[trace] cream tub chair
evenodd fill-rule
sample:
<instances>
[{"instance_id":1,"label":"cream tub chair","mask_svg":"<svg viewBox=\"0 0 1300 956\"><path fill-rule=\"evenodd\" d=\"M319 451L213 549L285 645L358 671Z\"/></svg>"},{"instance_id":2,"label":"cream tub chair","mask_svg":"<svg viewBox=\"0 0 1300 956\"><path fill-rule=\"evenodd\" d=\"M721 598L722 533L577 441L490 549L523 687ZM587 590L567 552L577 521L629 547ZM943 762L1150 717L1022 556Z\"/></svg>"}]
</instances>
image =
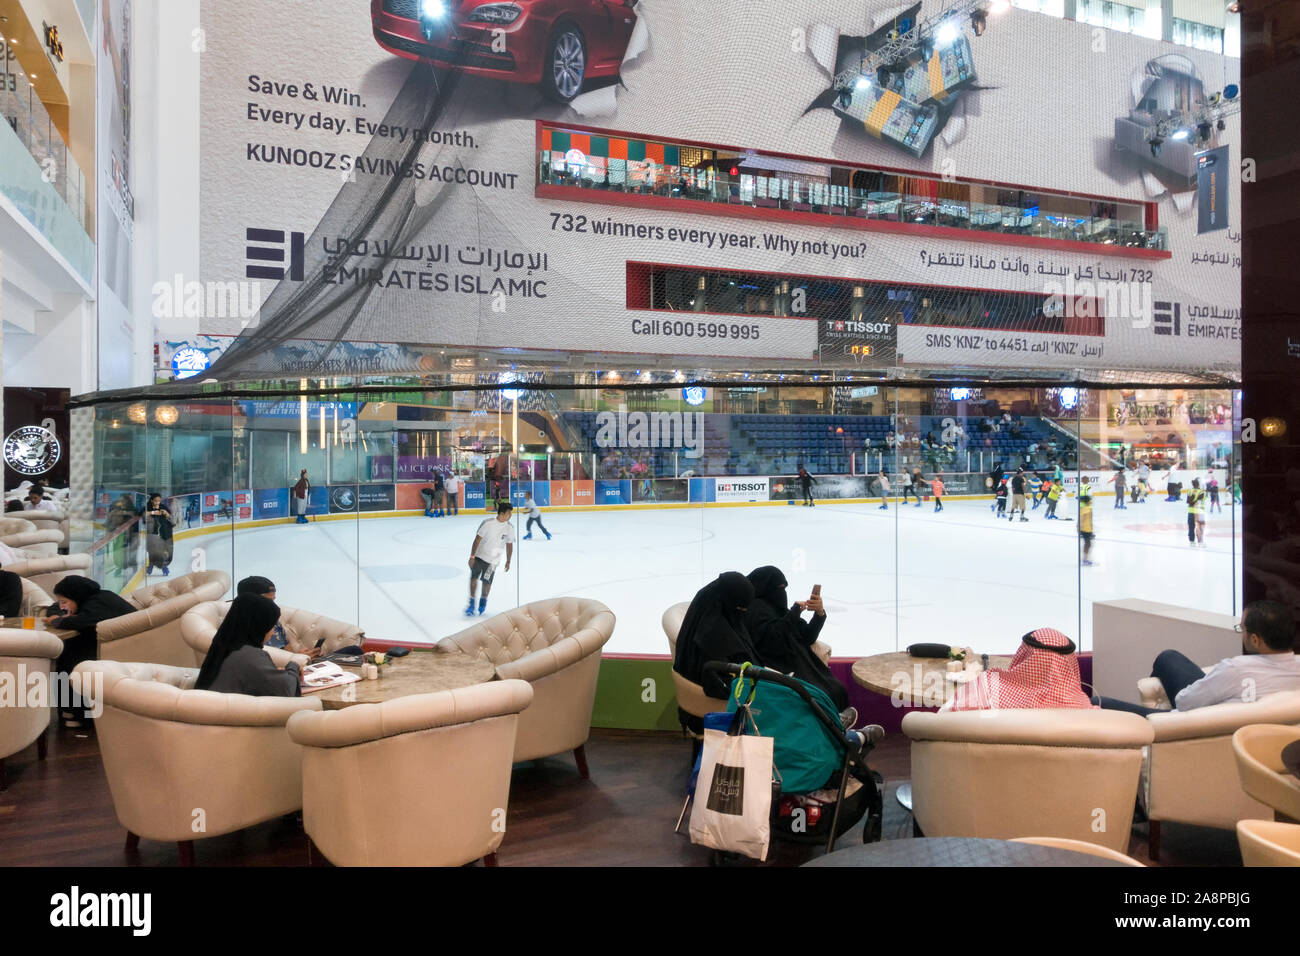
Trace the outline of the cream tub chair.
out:
<instances>
[{"instance_id":1,"label":"cream tub chair","mask_svg":"<svg viewBox=\"0 0 1300 956\"><path fill-rule=\"evenodd\" d=\"M602 647L612 635L616 618L606 606L594 600L565 597L534 602L500 614L440 641L437 647L487 657L495 666L498 679L524 679L534 686L535 699L521 717L515 746L514 761L520 762L572 751L582 779L589 777L584 748L589 735Z\"/></svg>"},{"instance_id":2,"label":"cream tub chair","mask_svg":"<svg viewBox=\"0 0 1300 956\"><path fill-rule=\"evenodd\" d=\"M179 576L154 585L138 589L126 596L126 600L141 610L101 622L97 625L98 657L102 660L163 664L184 667L194 666L194 653L181 637L181 617L199 603L220 599L230 589L231 579L225 571L209 570Z\"/></svg>"},{"instance_id":3,"label":"cream tub chair","mask_svg":"<svg viewBox=\"0 0 1300 956\"><path fill-rule=\"evenodd\" d=\"M36 742L40 761L46 758L46 730L51 720L53 701L43 701L47 706L27 707L27 682L33 674L44 674L48 680L54 662L63 651L63 642L50 634L34 630L0 629L0 675L8 675L5 680L11 682L16 692L24 695L23 706L0 706L0 792L7 788L5 760Z\"/></svg>"},{"instance_id":4,"label":"cream tub chair","mask_svg":"<svg viewBox=\"0 0 1300 956\"><path fill-rule=\"evenodd\" d=\"M912 740L911 761L914 819L927 837L976 837L980 838L1057 837L1094 843L1122 853L1127 851L1144 748L1154 738L1150 723L1135 714L1087 709L1007 710L910 713L903 718L902 731Z\"/></svg>"},{"instance_id":5,"label":"cream tub chair","mask_svg":"<svg viewBox=\"0 0 1300 956\"><path fill-rule=\"evenodd\" d=\"M0 542L11 548L25 552L29 557L55 557L63 541L63 533L55 529L40 529L33 523L24 518L7 517L0 519Z\"/></svg>"},{"instance_id":6,"label":"cream tub chair","mask_svg":"<svg viewBox=\"0 0 1300 956\"><path fill-rule=\"evenodd\" d=\"M1267 695L1254 702L1219 704L1183 712L1173 711L1148 715L1154 734L1144 775L1144 805L1150 821L1150 859L1159 860L1161 821L1167 821L1232 830L1241 819L1273 819L1273 810L1248 795L1242 787L1232 744L1233 733L1249 724L1271 724L1300 726L1300 690Z\"/></svg>"},{"instance_id":7,"label":"cream tub chair","mask_svg":"<svg viewBox=\"0 0 1300 956\"><path fill-rule=\"evenodd\" d=\"M87 661L75 669L85 680L103 674L102 712L96 719L96 733L117 819L127 829L126 849L134 851L140 838L178 843L182 865L193 865L193 840L229 833L297 811L302 807L302 765L300 748L289 737L285 724L295 712L321 710L318 698L260 697L194 690L198 669L102 661Z\"/></svg>"},{"instance_id":8,"label":"cream tub chair","mask_svg":"<svg viewBox=\"0 0 1300 956\"><path fill-rule=\"evenodd\" d=\"M46 592L52 594L54 586L63 578L69 575L91 577L92 558L88 553L74 555L58 555L50 557L36 557L20 562L13 562L4 566L4 569L32 581Z\"/></svg>"},{"instance_id":9,"label":"cream tub chair","mask_svg":"<svg viewBox=\"0 0 1300 956\"><path fill-rule=\"evenodd\" d=\"M54 511L40 510L26 511L22 512L22 518L32 523L38 531L58 531L61 537L58 547L68 549L70 542L70 517L64 509Z\"/></svg>"},{"instance_id":10,"label":"cream tub chair","mask_svg":"<svg viewBox=\"0 0 1300 956\"><path fill-rule=\"evenodd\" d=\"M280 622L296 643L310 648L323 638L322 653L329 654L350 645L364 645L365 637L364 631L354 625L328 618L307 610L281 606ZM222 601L208 601L196 605L185 612L181 619L181 635L194 657L193 666L202 664L217 630L229 609L231 603ZM273 656L282 667L283 661L278 651Z\"/></svg>"},{"instance_id":11,"label":"cream tub chair","mask_svg":"<svg viewBox=\"0 0 1300 956\"><path fill-rule=\"evenodd\" d=\"M1300 825L1258 820L1241 820L1236 825L1238 841L1243 860L1243 865L1247 867L1300 867Z\"/></svg>"},{"instance_id":12,"label":"cream tub chair","mask_svg":"<svg viewBox=\"0 0 1300 956\"><path fill-rule=\"evenodd\" d=\"M377 704L356 705L339 711L295 714L288 722L288 735L302 748L303 826L319 851L333 864L347 866L459 866L481 858L491 866L503 837L519 715L534 699L534 689L523 680L507 680L436 693L409 696Z\"/></svg>"}]
</instances>

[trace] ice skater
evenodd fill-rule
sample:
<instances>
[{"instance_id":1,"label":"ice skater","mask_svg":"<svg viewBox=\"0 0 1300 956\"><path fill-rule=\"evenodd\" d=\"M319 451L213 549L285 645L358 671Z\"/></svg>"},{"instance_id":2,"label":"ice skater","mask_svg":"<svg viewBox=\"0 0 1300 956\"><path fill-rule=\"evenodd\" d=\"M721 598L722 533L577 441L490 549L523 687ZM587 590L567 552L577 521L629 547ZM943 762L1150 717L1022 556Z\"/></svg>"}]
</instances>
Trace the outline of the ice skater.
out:
<instances>
[{"instance_id":1,"label":"ice skater","mask_svg":"<svg viewBox=\"0 0 1300 956\"><path fill-rule=\"evenodd\" d=\"M532 527L535 522L545 535L547 540L551 540L552 535L545 527L542 521L542 512L532 495L531 491L525 491L525 498L522 508L527 517L526 533L521 540L528 540L532 538Z\"/></svg>"},{"instance_id":2,"label":"ice skater","mask_svg":"<svg viewBox=\"0 0 1300 956\"><path fill-rule=\"evenodd\" d=\"M996 517L1001 518L1005 516L1008 492L1007 480L1003 478L998 485L996 493Z\"/></svg>"},{"instance_id":3,"label":"ice skater","mask_svg":"<svg viewBox=\"0 0 1300 956\"><path fill-rule=\"evenodd\" d=\"M997 462L987 476L986 482L986 486L994 495L994 501L990 506L991 513L997 509L998 505L999 490L1003 479L1003 466L1001 462Z\"/></svg>"},{"instance_id":4,"label":"ice skater","mask_svg":"<svg viewBox=\"0 0 1300 956\"><path fill-rule=\"evenodd\" d=\"M1032 510L1036 510L1040 505L1045 495L1043 487L1044 482L1037 472L1034 472L1029 475L1028 481L1030 496L1033 502Z\"/></svg>"},{"instance_id":5,"label":"ice skater","mask_svg":"<svg viewBox=\"0 0 1300 956\"><path fill-rule=\"evenodd\" d=\"M1127 507L1125 500L1126 488L1126 474L1125 469L1121 467L1116 473L1114 479L1115 488L1114 491L1114 507L1125 511Z\"/></svg>"},{"instance_id":6,"label":"ice skater","mask_svg":"<svg viewBox=\"0 0 1300 956\"><path fill-rule=\"evenodd\" d=\"M879 470L878 482L880 487L882 499L882 503L879 507L879 510L887 510L889 497L891 489L890 481L884 467Z\"/></svg>"},{"instance_id":7,"label":"ice skater","mask_svg":"<svg viewBox=\"0 0 1300 956\"><path fill-rule=\"evenodd\" d=\"M1093 522L1092 489L1085 478L1078 496L1079 506L1079 533L1082 543L1082 565L1091 567L1094 563L1090 557L1094 537Z\"/></svg>"},{"instance_id":8,"label":"ice skater","mask_svg":"<svg viewBox=\"0 0 1300 956\"><path fill-rule=\"evenodd\" d=\"M1011 481L1012 506L1007 520L1014 520L1017 509L1020 513L1020 521L1027 521L1025 490L1026 483L1023 466L1020 466Z\"/></svg>"},{"instance_id":9,"label":"ice skater","mask_svg":"<svg viewBox=\"0 0 1300 956\"><path fill-rule=\"evenodd\" d=\"M424 517L436 517L439 515L434 511L435 493L433 488L429 487L425 487L420 490L421 496L425 504Z\"/></svg>"},{"instance_id":10,"label":"ice skater","mask_svg":"<svg viewBox=\"0 0 1300 956\"><path fill-rule=\"evenodd\" d=\"M1049 487L1047 493L1047 508L1044 519L1059 519L1055 512L1060 498L1063 491L1063 487L1062 483L1054 480L1049 480Z\"/></svg>"},{"instance_id":11,"label":"ice skater","mask_svg":"<svg viewBox=\"0 0 1300 956\"><path fill-rule=\"evenodd\" d=\"M1189 546L1205 548L1204 533L1206 520L1205 513L1206 492L1200 486L1199 478L1193 478L1186 499L1188 510L1187 519Z\"/></svg>"},{"instance_id":12,"label":"ice skater","mask_svg":"<svg viewBox=\"0 0 1300 956\"><path fill-rule=\"evenodd\" d=\"M482 579L482 597L478 598L477 615L483 616L496 569L504 552L505 558L505 572L509 572L513 551L513 528L510 522L513 507L507 500L498 503L496 516L484 520L477 530L468 564L470 568L469 599L464 616L471 617L475 615L475 605L479 580Z\"/></svg>"},{"instance_id":13,"label":"ice skater","mask_svg":"<svg viewBox=\"0 0 1300 956\"><path fill-rule=\"evenodd\" d=\"M292 488L292 497L296 518L296 523L303 524L308 523L307 518L311 487L307 469L302 469L298 480Z\"/></svg>"},{"instance_id":14,"label":"ice skater","mask_svg":"<svg viewBox=\"0 0 1300 956\"><path fill-rule=\"evenodd\" d=\"M935 500L934 512L937 513L943 511L942 497L945 492L945 488L940 471L936 473L930 483L932 494Z\"/></svg>"},{"instance_id":15,"label":"ice skater","mask_svg":"<svg viewBox=\"0 0 1300 956\"><path fill-rule=\"evenodd\" d=\"M1222 513L1222 507L1220 501L1220 487L1216 477L1211 476L1208 482L1207 487L1209 503L1209 512L1214 513L1217 508L1218 513Z\"/></svg>"},{"instance_id":16,"label":"ice skater","mask_svg":"<svg viewBox=\"0 0 1300 956\"><path fill-rule=\"evenodd\" d=\"M463 482L459 475L453 471L448 474L444 482L444 493L446 500L446 516L458 515L459 507L459 496Z\"/></svg>"},{"instance_id":17,"label":"ice skater","mask_svg":"<svg viewBox=\"0 0 1300 956\"><path fill-rule=\"evenodd\" d=\"M924 484L922 473L920 467L915 467L911 474L911 483L912 491L916 498L915 507L921 507L922 503L922 488Z\"/></svg>"},{"instance_id":18,"label":"ice skater","mask_svg":"<svg viewBox=\"0 0 1300 956\"><path fill-rule=\"evenodd\" d=\"M800 466L798 470L798 480L800 484L803 498L803 504L806 506L816 506L811 493L811 485L817 481L807 471L805 467Z\"/></svg>"},{"instance_id":19,"label":"ice skater","mask_svg":"<svg viewBox=\"0 0 1300 956\"><path fill-rule=\"evenodd\" d=\"M445 493L444 495L445 482L444 477L440 469L434 469L433 474L433 501L434 517L440 517L444 516L445 508Z\"/></svg>"}]
</instances>

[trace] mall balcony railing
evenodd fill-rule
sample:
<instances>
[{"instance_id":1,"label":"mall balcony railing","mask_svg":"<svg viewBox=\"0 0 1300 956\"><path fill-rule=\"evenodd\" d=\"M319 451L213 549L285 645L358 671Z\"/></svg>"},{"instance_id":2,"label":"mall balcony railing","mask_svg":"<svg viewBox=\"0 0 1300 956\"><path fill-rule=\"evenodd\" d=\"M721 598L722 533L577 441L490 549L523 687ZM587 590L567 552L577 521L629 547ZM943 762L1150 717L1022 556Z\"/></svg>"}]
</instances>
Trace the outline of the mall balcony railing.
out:
<instances>
[{"instance_id":1,"label":"mall balcony railing","mask_svg":"<svg viewBox=\"0 0 1300 956\"><path fill-rule=\"evenodd\" d=\"M620 169L591 164L571 165L551 159L555 154L545 150L539 154L538 184L629 195L656 196L664 199L823 215L831 219L884 221L1022 236L1032 240L1056 240L1168 252L1168 229L1147 230L1141 222L1106 216L1084 216L1052 208L1053 195L1039 190L1037 203L1023 206L933 197L951 190L953 183L910 176L907 181L932 183L934 195L858 189L796 174L768 177L745 174L734 176L684 166L656 165L647 170ZM1074 197L1060 196L1062 206L1079 201Z\"/></svg>"},{"instance_id":2,"label":"mall balcony railing","mask_svg":"<svg viewBox=\"0 0 1300 956\"><path fill-rule=\"evenodd\" d=\"M0 114L5 118L0 130L0 189L88 284L93 280L95 251L91 230L93 222L86 179L67 147L45 108L22 74L0 63Z\"/></svg>"}]
</instances>

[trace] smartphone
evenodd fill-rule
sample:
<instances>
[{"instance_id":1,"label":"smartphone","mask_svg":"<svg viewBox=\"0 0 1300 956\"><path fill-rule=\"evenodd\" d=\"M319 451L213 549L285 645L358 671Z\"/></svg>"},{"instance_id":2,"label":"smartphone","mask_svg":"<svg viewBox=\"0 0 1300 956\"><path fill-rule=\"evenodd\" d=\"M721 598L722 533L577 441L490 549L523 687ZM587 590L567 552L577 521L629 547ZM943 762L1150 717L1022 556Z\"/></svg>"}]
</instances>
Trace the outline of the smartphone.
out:
<instances>
[{"instance_id":1,"label":"smartphone","mask_svg":"<svg viewBox=\"0 0 1300 956\"><path fill-rule=\"evenodd\" d=\"M821 592L821 584L815 584L812 589L811 596L812 598L816 598L820 596Z\"/></svg>"},{"instance_id":2,"label":"smartphone","mask_svg":"<svg viewBox=\"0 0 1300 956\"><path fill-rule=\"evenodd\" d=\"M325 638L320 638L314 646L317 650L318 649L322 648L325 642Z\"/></svg>"}]
</instances>

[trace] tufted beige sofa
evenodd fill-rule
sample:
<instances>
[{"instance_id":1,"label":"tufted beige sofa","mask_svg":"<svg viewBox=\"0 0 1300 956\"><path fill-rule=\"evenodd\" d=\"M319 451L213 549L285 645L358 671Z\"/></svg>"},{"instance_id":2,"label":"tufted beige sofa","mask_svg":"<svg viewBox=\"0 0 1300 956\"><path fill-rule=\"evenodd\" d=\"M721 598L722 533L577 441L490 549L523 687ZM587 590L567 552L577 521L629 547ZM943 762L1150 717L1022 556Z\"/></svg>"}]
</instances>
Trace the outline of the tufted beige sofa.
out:
<instances>
[{"instance_id":1,"label":"tufted beige sofa","mask_svg":"<svg viewBox=\"0 0 1300 956\"><path fill-rule=\"evenodd\" d=\"M210 570L178 576L157 584L139 589L126 596L126 601L141 609L97 624L98 656L101 660L150 663L187 667L194 666L194 653L181 637L181 617L198 603L220 599L230 589L231 577L224 571Z\"/></svg>"},{"instance_id":2,"label":"tufted beige sofa","mask_svg":"<svg viewBox=\"0 0 1300 956\"><path fill-rule=\"evenodd\" d=\"M54 586L64 577L71 575L91 577L92 557L88 554L76 554L74 555L57 555L49 557L34 557L24 561L10 563L3 568L24 578L30 579L47 593L53 593Z\"/></svg>"},{"instance_id":3,"label":"tufted beige sofa","mask_svg":"<svg viewBox=\"0 0 1300 956\"><path fill-rule=\"evenodd\" d=\"M1161 821L1167 821L1232 830L1241 819L1273 819L1273 810L1248 795L1240 784L1232 741L1235 731L1250 724L1274 724L1300 727L1300 690L1267 695L1252 703L1224 703L1183 712L1173 711L1148 715L1154 734L1144 774L1144 805L1150 821L1150 859L1159 860Z\"/></svg>"},{"instance_id":4,"label":"tufted beige sofa","mask_svg":"<svg viewBox=\"0 0 1300 956\"><path fill-rule=\"evenodd\" d=\"M520 718L513 760L517 762L573 751L582 778L588 777L584 746L588 738L602 648L612 635L616 618L606 606L594 600L564 597L529 603L493 617L440 641L437 646L445 650L459 650L472 656L486 656L495 666L498 679L523 679L532 684L536 697Z\"/></svg>"},{"instance_id":5,"label":"tufted beige sofa","mask_svg":"<svg viewBox=\"0 0 1300 956\"><path fill-rule=\"evenodd\" d=\"M63 541L63 533L55 529L38 529L36 525L24 518L7 517L0 519L0 542L12 548L20 550L33 557L48 557L55 556Z\"/></svg>"},{"instance_id":6,"label":"tufted beige sofa","mask_svg":"<svg viewBox=\"0 0 1300 956\"><path fill-rule=\"evenodd\" d=\"M126 848L133 851L141 838L179 843L182 864L193 864L193 840L232 832L294 812L302 807L302 765L300 748L291 740L284 725L296 712L320 710L321 702L317 698L259 697L193 690L197 669L99 660L85 662L75 669L84 681L102 673L102 712L96 719L96 732L117 819L128 830Z\"/></svg>"},{"instance_id":7,"label":"tufted beige sofa","mask_svg":"<svg viewBox=\"0 0 1300 956\"><path fill-rule=\"evenodd\" d=\"M50 675L53 663L63 651L63 642L50 634L34 630L0 629L0 675L6 675L2 679L26 698L27 681L34 674ZM53 710L49 707L10 706L0 706L0 792L7 788L5 760L36 742L38 749L38 759L44 760L46 756L46 732Z\"/></svg>"},{"instance_id":8,"label":"tufted beige sofa","mask_svg":"<svg viewBox=\"0 0 1300 956\"><path fill-rule=\"evenodd\" d=\"M903 718L902 731L910 738L914 817L917 825L929 837L975 837L980 838L1057 837L1094 843L1122 853L1127 850L1139 781L1143 749L1154 738L1150 723L1138 715L1115 711L1073 709L910 713Z\"/></svg>"},{"instance_id":9,"label":"tufted beige sofa","mask_svg":"<svg viewBox=\"0 0 1300 956\"><path fill-rule=\"evenodd\" d=\"M519 715L534 699L534 689L523 680L507 680L436 693L409 696L377 704L358 705L338 711L294 714L288 722L288 734L302 749L304 827L321 854L338 866L459 866L483 857L490 865L503 838Z\"/></svg>"},{"instance_id":10,"label":"tufted beige sofa","mask_svg":"<svg viewBox=\"0 0 1300 956\"><path fill-rule=\"evenodd\" d=\"M58 531L61 537L58 547L68 549L70 542L70 519L67 511L61 508L55 511L40 510L24 511L22 517L33 524L38 531Z\"/></svg>"},{"instance_id":11,"label":"tufted beige sofa","mask_svg":"<svg viewBox=\"0 0 1300 956\"><path fill-rule=\"evenodd\" d=\"M365 634L359 627L332 619L307 610L281 606L280 623L296 644L310 648L323 638L322 653L329 654L349 645L364 645ZM187 610L181 618L181 636L193 653L195 666L202 664L217 630L229 609L231 603L223 601L205 601Z\"/></svg>"}]
</instances>

